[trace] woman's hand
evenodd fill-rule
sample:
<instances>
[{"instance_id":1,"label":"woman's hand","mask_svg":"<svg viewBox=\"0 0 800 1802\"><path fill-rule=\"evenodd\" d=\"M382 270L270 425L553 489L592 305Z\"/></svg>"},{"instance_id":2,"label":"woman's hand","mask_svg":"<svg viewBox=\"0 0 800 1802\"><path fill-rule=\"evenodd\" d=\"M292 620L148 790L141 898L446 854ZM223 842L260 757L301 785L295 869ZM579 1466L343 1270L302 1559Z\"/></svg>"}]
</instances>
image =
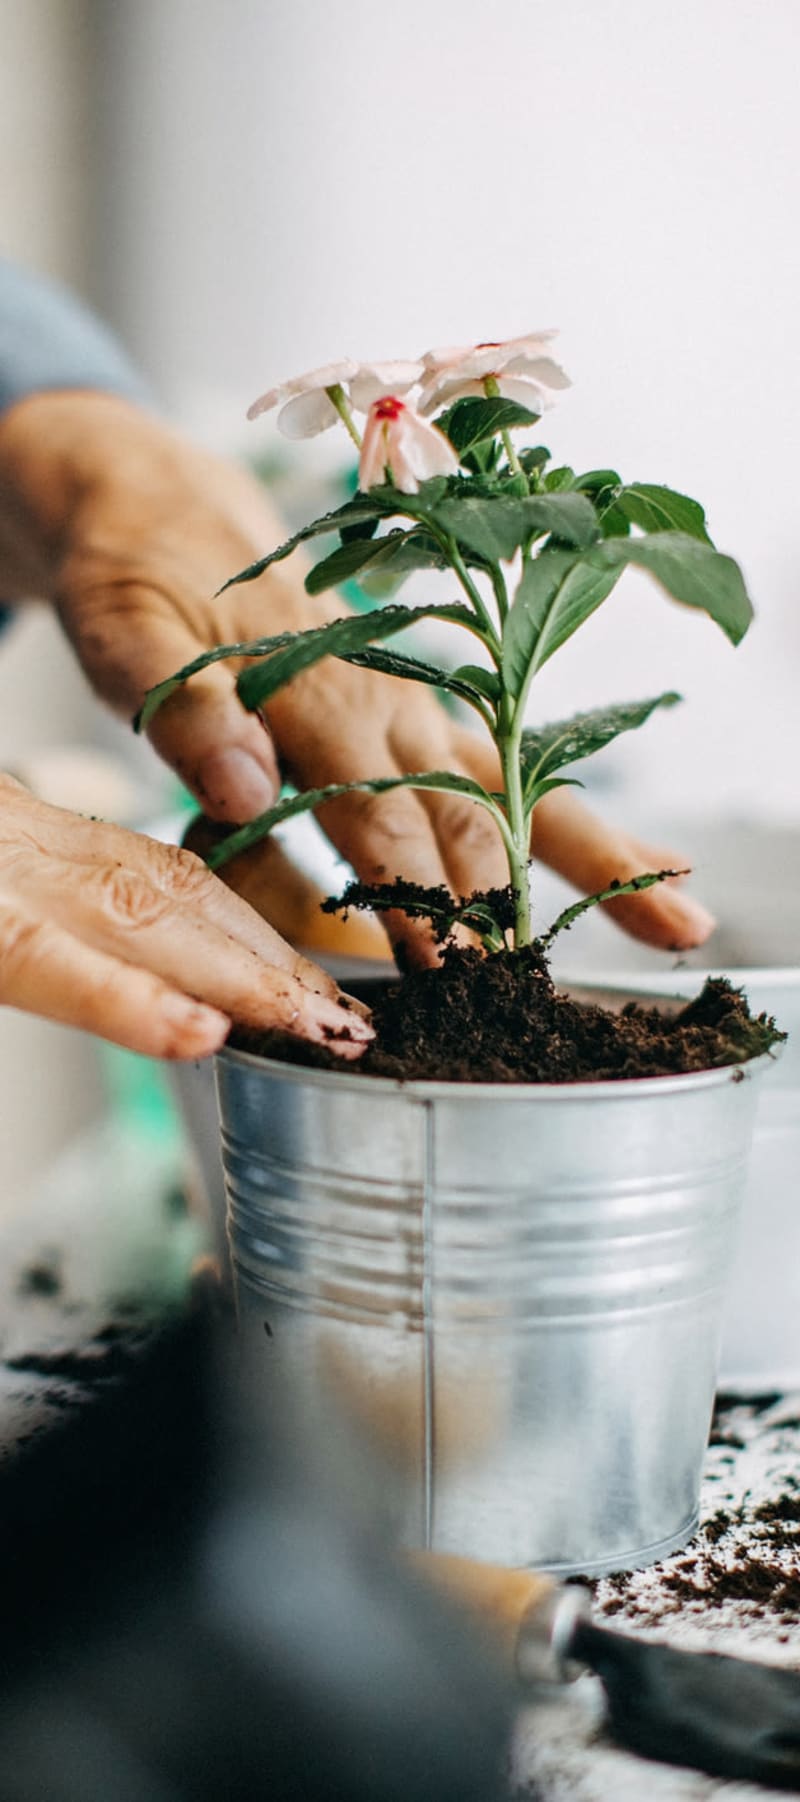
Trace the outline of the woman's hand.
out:
<instances>
[{"instance_id":1,"label":"woman's hand","mask_svg":"<svg viewBox=\"0 0 800 1802\"><path fill-rule=\"evenodd\" d=\"M194 855L118 827L88 820L40 802L12 778L0 775L0 1003L81 1028L148 1056L198 1059L220 1048L233 1021L253 1027L274 1027L330 1047L347 1059L358 1056L373 1033L355 1003L347 1010L334 981L292 950L251 908L223 886Z\"/></svg>"},{"instance_id":2,"label":"woman's hand","mask_svg":"<svg viewBox=\"0 0 800 1802\"><path fill-rule=\"evenodd\" d=\"M5 588L52 597L92 685L105 700L131 718L147 689L213 645L321 624L343 610L333 598L306 596L300 557L274 566L258 581L212 597L226 579L279 542L283 534L258 484L243 471L193 448L139 408L110 395L84 393L32 395L0 418L0 572ZM151 740L215 820L243 822L269 807L279 791L279 766L300 788L442 767L474 775L494 789L499 781L490 746L449 719L429 691L328 658L281 690L268 705L266 723L244 711L235 694L236 662L216 663L171 698L152 721ZM403 877L464 893L507 883L508 872L497 832L482 809L458 796L399 790L377 797L358 794L329 806L319 814L327 832L365 882ZM534 852L585 893L675 860L599 823L567 790L546 797L534 816ZM664 949L684 949L703 942L714 924L709 915L673 883L609 905L624 929ZM389 917L386 924L414 962L433 962L436 954L424 924Z\"/></svg>"}]
</instances>

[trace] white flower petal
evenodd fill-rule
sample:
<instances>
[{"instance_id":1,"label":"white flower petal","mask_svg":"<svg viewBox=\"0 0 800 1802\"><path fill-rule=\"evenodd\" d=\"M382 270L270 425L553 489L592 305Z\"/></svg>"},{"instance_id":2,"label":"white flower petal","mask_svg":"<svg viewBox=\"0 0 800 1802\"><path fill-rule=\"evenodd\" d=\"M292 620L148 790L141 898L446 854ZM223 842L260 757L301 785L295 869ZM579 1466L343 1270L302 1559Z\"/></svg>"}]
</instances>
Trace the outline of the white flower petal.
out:
<instances>
[{"instance_id":1,"label":"white flower petal","mask_svg":"<svg viewBox=\"0 0 800 1802\"><path fill-rule=\"evenodd\" d=\"M420 482L434 475L457 473L458 458L444 434L424 420L410 407L393 396L384 396L371 406L364 434L359 467L359 486L363 490L383 482L385 467L389 465L395 486L403 492L416 493Z\"/></svg>"},{"instance_id":2,"label":"white flower petal","mask_svg":"<svg viewBox=\"0 0 800 1802\"><path fill-rule=\"evenodd\" d=\"M570 379L561 366L548 356L531 356L526 353L515 356L506 363L504 373L509 375L518 373L526 375L552 389L563 389L571 386Z\"/></svg>"},{"instance_id":3,"label":"white flower petal","mask_svg":"<svg viewBox=\"0 0 800 1802\"><path fill-rule=\"evenodd\" d=\"M405 492L415 492L419 482L437 475L455 474L458 469L458 459L452 446L443 433L408 408L397 423L397 431L390 447L390 460L396 483ZM402 464L401 470L396 469L396 461Z\"/></svg>"},{"instance_id":4,"label":"white flower petal","mask_svg":"<svg viewBox=\"0 0 800 1802\"><path fill-rule=\"evenodd\" d=\"M359 488L365 492L372 487L380 485L384 482L384 471L387 459L386 432L387 421L378 416L374 406L370 410L363 436L359 464Z\"/></svg>"},{"instance_id":5,"label":"white flower petal","mask_svg":"<svg viewBox=\"0 0 800 1802\"><path fill-rule=\"evenodd\" d=\"M297 394L344 384L357 372L360 366L353 359L347 358L309 371L285 383L286 394Z\"/></svg>"},{"instance_id":6,"label":"white flower petal","mask_svg":"<svg viewBox=\"0 0 800 1802\"><path fill-rule=\"evenodd\" d=\"M254 402L248 410L247 416L251 421L289 397L344 384L357 374L360 366L352 359L345 359L338 362L319 367L291 379L268 391Z\"/></svg>"},{"instance_id":7,"label":"white flower petal","mask_svg":"<svg viewBox=\"0 0 800 1802\"><path fill-rule=\"evenodd\" d=\"M418 401L420 412L427 413L462 398L485 393L482 384L488 377L499 378L505 370L513 366L515 372L528 374L552 388L569 386L569 381L563 370L546 354L550 340L558 334L548 330L503 342L480 344L468 347L448 347L427 352L424 357L425 374Z\"/></svg>"},{"instance_id":8,"label":"white flower petal","mask_svg":"<svg viewBox=\"0 0 800 1802\"><path fill-rule=\"evenodd\" d=\"M438 348L424 353L422 360L425 370L433 374L459 364L472 352L475 346L459 346Z\"/></svg>"},{"instance_id":9,"label":"white flower petal","mask_svg":"<svg viewBox=\"0 0 800 1802\"><path fill-rule=\"evenodd\" d=\"M247 411L247 419L251 421L275 407L284 396L285 390L281 387L276 387L263 394L251 404Z\"/></svg>"},{"instance_id":10,"label":"white flower petal","mask_svg":"<svg viewBox=\"0 0 800 1802\"><path fill-rule=\"evenodd\" d=\"M504 342L502 348L509 360L518 355L525 355L531 357L541 354L558 335L557 329L548 328Z\"/></svg>"},{"instance_id":11,"label":"white flower petal","mask_svg":"<svg viewBox=\"0 0 800 1802\"><path fill-rule=\"evenodd\" d=\"M315 436L335 424L339 416L323 388L296 395L286 401L278 416L278 428L284 436L293 440L299 440Z\"/></svg>"},{"instance_id":12,"label":"white flower petal","mask_svg":"<svg viewBox=\"0 0 800 1802\"><path fill-rule=\"evenodd\" d=\"M392 446L388 461L394 486L401 492L410 494L418 492L419 483L412 456L407 446L395 441Z\"/></svg>"},{"instance_id":13,"label":"white flower petal","mask_svg":"<svg viewBox=\"0 0 800 1802\"><path fill-rule=\"evenodd\" d=\"M449 376L439 375L421 386L417 401L418 410L423 415L427 415L453 403L457 399L475 396L485 398L485 391L481 381L473 379L464 379L458 371Z\"/></svg>"},{"instance_id":14,"label":"white flower petal","mask_svg":"<svg viewBox=\"0 0 800 1802\"><path fill-rule=\"evenodd\" d=\"M554 404L551 396L542 385L523 375L514 375L504 372L498 378L498 391L503 398L516 402L530 411L539 415Z\"/></svg>"},{"instance_id":15,"label":"white flower petal","mask_svg":"<svg viewBox=\"0 0 800 1802\"><path fill-rule=\"evenodd\" d=\"M352 405L359 411L367 412L374 402L388 394L399 395L407 393L421 378L423 372L422 363L405 360L397 360L381 363L361 363L357 373L349 380L349 394Z\"/></svg>"}]
</instances>

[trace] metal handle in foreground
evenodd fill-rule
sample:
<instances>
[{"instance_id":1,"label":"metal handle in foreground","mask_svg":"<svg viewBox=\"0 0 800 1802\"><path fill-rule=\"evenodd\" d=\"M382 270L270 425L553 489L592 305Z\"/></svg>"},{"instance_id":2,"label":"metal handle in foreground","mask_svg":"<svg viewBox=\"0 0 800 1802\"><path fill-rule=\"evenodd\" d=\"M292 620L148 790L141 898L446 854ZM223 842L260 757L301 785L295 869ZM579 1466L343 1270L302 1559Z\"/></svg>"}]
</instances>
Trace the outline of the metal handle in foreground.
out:
<instances>
[{"instance_id":1,"label":"metal handle in foreground","mask_svg":"<svg viewBox=\"0 0 800 1802\"><path fill-rule=\"evenodd\" d=\"M476 1561L429 1552L411 1553L411 1563L422 1575L490 1626L510 1668L524 1685L572 1681L584 1667L569 1657L569 1647L578 1621L590 1618L590 1593L579 1585L560 1585L544 1574L480 1563Z\"/></svg>"}]
</instances>

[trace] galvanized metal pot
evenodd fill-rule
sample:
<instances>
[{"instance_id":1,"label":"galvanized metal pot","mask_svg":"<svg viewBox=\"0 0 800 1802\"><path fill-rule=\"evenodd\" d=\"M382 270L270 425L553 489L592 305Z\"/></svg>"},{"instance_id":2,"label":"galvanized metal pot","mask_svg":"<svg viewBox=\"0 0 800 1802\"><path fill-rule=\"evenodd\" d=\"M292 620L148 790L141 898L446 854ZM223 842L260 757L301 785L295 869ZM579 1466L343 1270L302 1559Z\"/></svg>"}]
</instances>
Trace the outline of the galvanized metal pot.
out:
<instances>
[{"instance_id":1,"label":"galvanized metal pot","mask_svg":"<svg viewBox=\"0 0 800 1802\"><path fill-rule=\"evenodd\" d=\"M772 1015L789 1036L760 1100L735 1258L727 1293L720 1361L720 1385L739 1394L800 1389L800 1309L798 1305L798 1272L800 1268L800 969L796 968L727 968L730 981L746 992L752 1012ZM688 982L685 970L677 976L674 972L619 975L609 980L641 995L669 997ZM702 982L705 972L691 971L692 988Z\"/></svg>"},{"instance_id":2,"label":"galvanized metal pot","mask_svg":"<svg viewBox=\"0 0 800 1802\"><path fill-rule=\"evenodd\" d=\"M263 1060L225 1048L216 1066L228 1204L228 1229L242 1334L265 1368L284 1361L315 1403L327 1391L381 1437L396 1460L401 1531L408 1542L509 1564L594 1573L646 1564L685 1544L696 1526L700 1474L714 1393L723 1300L764 1058L738 1068L673 1078L566 1085L403 1084Z\"/></svg>"}]
</instances>

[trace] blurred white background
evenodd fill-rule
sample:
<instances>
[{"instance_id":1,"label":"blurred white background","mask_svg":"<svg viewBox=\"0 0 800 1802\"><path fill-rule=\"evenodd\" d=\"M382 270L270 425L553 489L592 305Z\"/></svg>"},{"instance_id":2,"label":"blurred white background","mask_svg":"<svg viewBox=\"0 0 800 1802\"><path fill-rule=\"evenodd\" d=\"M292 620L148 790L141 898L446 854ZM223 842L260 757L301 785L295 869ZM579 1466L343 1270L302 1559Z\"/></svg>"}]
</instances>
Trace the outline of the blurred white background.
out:
<instances>
[{"instance_id":1,"label":"blurred white background","mask_svg":"<svg viewBox=\"0 0 800 1802\"><path fill-rule=\"evenodd\" d=\"M173 415L214 444L259 449L274 443L271 422L243 428L244 409L254 394L288 373L345 354L412 355L433 344L495 338L555 324L574 387L543 426L557 461L618 467L627 478L669 482L704 500L715 540L742 560L759 611L756 629L736 653L710 624L672 606L633 576L542 677L537 705L544 715L677 686L688 702L609 754L593 779L608 811L658 830L659 819L767 819L793 830L798 817L800 634L796 503L800 385L800 113L797 106L800 12L796 0L600 0L511 0L491 13L475 0L409 0L392 10L368 0L292 0L0 0L0 233L3 251L74 284L116 325ZM32 620L0 660L0 754L11 763L19 736L63 744L94 734L92 707L46 621ZM15 1020L2 1027L0 1075L34 1089L30 1044L66 1038ZM60 1058L54 1115L75 1115L75 1061ZM4 1182L45 1152L22 1121L19 1156L4 1150ZM26 686L32 657L48 667L56 708ZM82 1107L91 1090L85 1058L77 1082Z\"/></svg>"}]
</instances>

